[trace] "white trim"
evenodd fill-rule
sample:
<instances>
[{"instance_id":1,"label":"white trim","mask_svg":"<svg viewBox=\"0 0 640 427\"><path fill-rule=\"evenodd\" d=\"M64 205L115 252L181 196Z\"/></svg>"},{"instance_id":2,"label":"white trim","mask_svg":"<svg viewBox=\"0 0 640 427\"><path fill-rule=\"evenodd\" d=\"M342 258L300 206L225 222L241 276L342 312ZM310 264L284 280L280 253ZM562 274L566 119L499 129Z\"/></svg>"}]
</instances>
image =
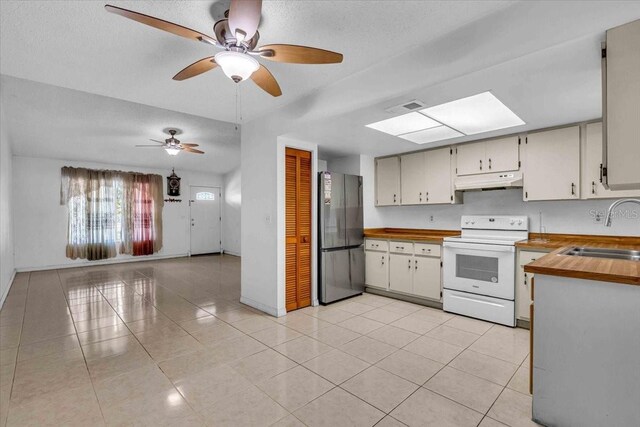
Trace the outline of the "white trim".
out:
<instances>
[{"instance_id":1,"label":"white trim","mask_svg":"<svg viewBox=\"0 0 640 427\"><path fill-rule=\"evenodd\" d=\"M79 263L51 265L32 267L22 267L14 269L18 272L26 272L57 269L62 269L84 267L115 264L134 262L139 262L150 261L174 258L181 258L190 256L186 253L181 254L167 255L152 255L141 257L121 258L93 261L84 261Z\"/></svg>"},{"instance_id":2,"label":"white trim","mask_svg":"<svg viewBox=\"0 0 640 427\"><path fill-rule=\"evenodd\" d=\"M230 251L224 250L223 254L237 257L241 257L241 254L239 253L233 252L235 251Z\"/></svg>"},{"instance_id":3,"label":"white trim","mask_svg":"<svg viewBox=\"0 0 640 427\"><path fill-rule=\"evenodd\" d=\"M8 285L6 291L0 298L0 309L2 308L15 279L16 273L17 275L17 271L14 267L11 277L8 281Z\"/></svg>"},{"instance_id":4,"label":"white trim","mask_svg":"<svg viewBox=\"0 0 640 427\"><path fill-rule=\"evenodd\" d=\"M281 317L286 315L286 309L280 309L263 304L251 299L241 295L240 301L241 303L249 306L271 315L275 317Z\"/></svg>"},{"instance_id":5,"label":"white trim","mask_svg":"<svg viewBox=\"0 0 640 427\"><path fill-rule=\"evenodd\" d=\"M278 312L282 315L286 315L285 288L285 207L285 150L288 147L312 152L312 183L311 202L312 224L311 267L312 275L311 288L311 295L312 305L316 306L318 301L317 292L317 200L318 145L316 144L280 136L277 143L277 198L276 202L277 222L277 301Z\"/></svg>"}]
</instances>

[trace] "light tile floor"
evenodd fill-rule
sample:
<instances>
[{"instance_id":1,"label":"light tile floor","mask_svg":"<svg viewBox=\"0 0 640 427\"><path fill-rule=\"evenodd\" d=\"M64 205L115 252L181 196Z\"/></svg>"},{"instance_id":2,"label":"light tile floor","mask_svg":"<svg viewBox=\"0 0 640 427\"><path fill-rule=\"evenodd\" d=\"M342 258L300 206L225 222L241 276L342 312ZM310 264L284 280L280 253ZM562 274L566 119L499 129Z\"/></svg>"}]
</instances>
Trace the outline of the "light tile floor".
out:
<instances>
[{"instance_id":1,"label":"light tile floor","mask_svg":"<svg viewBox=\"0 0 640 427\"><path fill-rule=\"evenodd\" d=\"M24 273L18 274L0 315L0 425L99 425L360 426L523 426L535 424L530 421L531 397L527 392L528 332L487 323L404 302L368 294L328 306L309 307L277 319L240 304L240 259L226 255Z\"/></svg>"}]
</instances>

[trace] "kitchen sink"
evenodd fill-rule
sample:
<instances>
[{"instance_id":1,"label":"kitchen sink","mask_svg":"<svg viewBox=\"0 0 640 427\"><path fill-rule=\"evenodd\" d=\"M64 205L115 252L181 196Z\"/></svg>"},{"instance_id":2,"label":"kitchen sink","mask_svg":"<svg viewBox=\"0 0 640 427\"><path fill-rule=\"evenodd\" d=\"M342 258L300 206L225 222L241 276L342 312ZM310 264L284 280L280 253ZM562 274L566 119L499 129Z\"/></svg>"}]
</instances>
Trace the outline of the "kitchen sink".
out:
<instances>
[{"instance_id":1,"label":"kitchen sink","mask_svg":"<svg viewBox=\"0 0 640 427\"><path fill-rule=\"evenodd\" d=\"M640 250L612 249L585 247L570 247L559 254L573 256L590 257L636 261L640 261Z\"/></svg>"}]
</instances>

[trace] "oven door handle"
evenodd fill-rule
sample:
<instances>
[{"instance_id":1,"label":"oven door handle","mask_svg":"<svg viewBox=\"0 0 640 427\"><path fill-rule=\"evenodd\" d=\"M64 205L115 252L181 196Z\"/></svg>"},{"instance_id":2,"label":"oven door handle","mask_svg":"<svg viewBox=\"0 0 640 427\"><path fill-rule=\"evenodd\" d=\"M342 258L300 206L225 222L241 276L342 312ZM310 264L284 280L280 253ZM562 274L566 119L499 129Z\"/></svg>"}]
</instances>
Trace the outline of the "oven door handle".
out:
<instances>
[{"instance_id":1,"label":"oven door handle","mask_svg":"<svg viewBox=\"0 0 640 427\"><path fill-rule=\"evenodd\" d=\"M515 246L507 245L500 245L484 244L470 243L444 242L444 248L461 249L468 250L488 252L500 252L515 253Z\"/></svg>"}]
</instances>

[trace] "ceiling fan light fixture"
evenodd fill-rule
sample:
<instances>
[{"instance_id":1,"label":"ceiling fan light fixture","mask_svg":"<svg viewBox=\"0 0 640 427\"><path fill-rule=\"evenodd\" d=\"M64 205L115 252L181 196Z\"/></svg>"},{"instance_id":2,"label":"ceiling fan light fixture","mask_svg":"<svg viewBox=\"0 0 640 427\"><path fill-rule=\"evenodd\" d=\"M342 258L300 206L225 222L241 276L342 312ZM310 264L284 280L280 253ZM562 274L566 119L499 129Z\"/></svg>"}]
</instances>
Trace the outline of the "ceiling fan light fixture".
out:
<instances>
[{"instance_id":1,"label":"ceiling fan light fixture","mask_svg":"<svg viewBox=\"0 0 640 427\"><path fill-rule=\"evenodd\" d=\"M257 60L245 53L232 51L224 51L216 54L214 58L216 63L220 66L227 77L238 83L251 77L252 74L259 69L260 65Z\"/></svg>"},{"instance_id":2,"label":"ceiling fan light fixture","mask_svg":"<svg viewBox=\"0 0 640 427\"><path fill-rule=\"evenodd\" d=\"M170 155L174 156L178 154L181 150L179 148L175 147L167 146L169 147L165 147L166 152Z\"/></svg>"}]
</instances>

